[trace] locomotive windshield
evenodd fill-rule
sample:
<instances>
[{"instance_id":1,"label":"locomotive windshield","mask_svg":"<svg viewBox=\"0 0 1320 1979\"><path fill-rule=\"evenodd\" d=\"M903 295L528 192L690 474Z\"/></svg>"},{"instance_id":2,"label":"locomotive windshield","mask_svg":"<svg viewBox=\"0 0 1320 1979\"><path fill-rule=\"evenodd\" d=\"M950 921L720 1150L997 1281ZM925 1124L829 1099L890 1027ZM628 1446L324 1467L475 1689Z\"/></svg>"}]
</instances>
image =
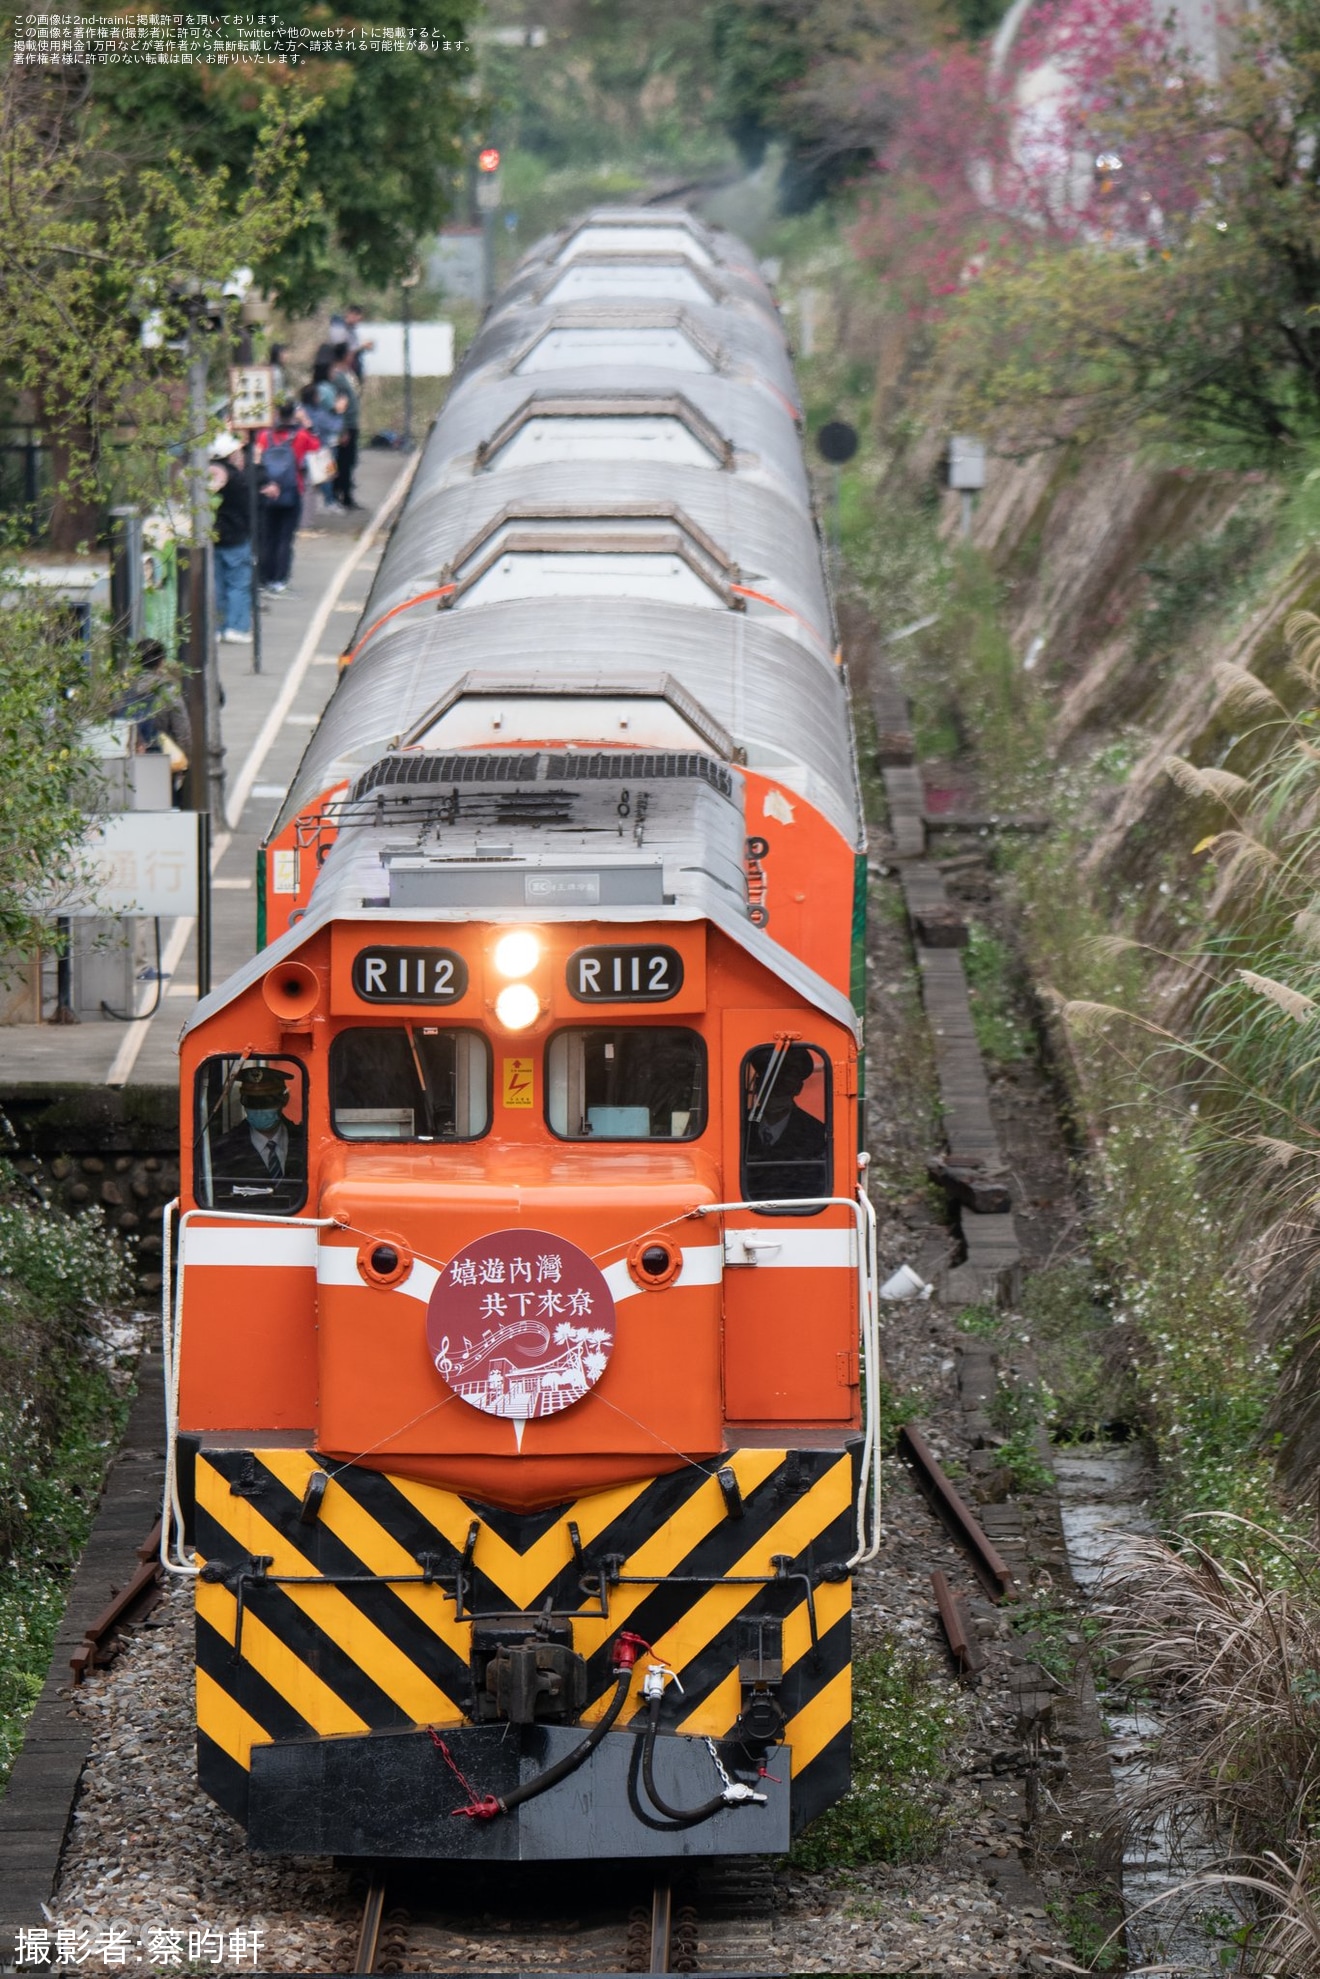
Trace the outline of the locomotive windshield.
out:
<instances>
[{"instance_id":1,"label":"locomotive windshield","mask_svg":"<svg viewBox=\"0 0 1320 1979\"><path fill-rule=\"evenodd\" d=\"M477 1138L488 1130L490 1115L490 1051L484 1038L476 1032L413 1024L343 1030L333 1042L330 1058L331 1123L338 1138L356 1141L451 1141Z\"/></svg>"},{"instance_id":2,"label":"locomotive windshield","mask_svg":"<svg viewBox=\"0 0 1320 1979\"><path fill-rule=\"evenodd\" d=\"M691 1140L703 1131L706 1115L706 1052L700 1034L687 1029L624 1026L575 1028L561 1031L550 1040L547 1059L547 1109L550 1128L556 1135L569 1140Z\"/></svg>"}]
</instances>

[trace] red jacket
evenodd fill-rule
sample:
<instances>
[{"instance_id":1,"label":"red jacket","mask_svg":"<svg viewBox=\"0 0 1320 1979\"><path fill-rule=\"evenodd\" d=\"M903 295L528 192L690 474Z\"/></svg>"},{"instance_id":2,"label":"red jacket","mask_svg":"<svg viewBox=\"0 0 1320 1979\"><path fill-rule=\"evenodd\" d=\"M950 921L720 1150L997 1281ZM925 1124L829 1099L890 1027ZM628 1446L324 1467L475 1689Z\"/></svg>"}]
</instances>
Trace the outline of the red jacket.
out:
<instances>
[{"instance_id":1,"label":"red jacket","mask_svg":"<svg viewBox=\"0 0 1320 1979\"><path fill-rule=\"evenodd\" d=\"M278 437L291 443L295 457L298 490L300 495L305 492L306 478L302 467L308 454L319 450L321 444L316 434L305 427L294 425L265 430L257 435L257 445L263 454L268 446Z\"/></svg>"}]
</instances>

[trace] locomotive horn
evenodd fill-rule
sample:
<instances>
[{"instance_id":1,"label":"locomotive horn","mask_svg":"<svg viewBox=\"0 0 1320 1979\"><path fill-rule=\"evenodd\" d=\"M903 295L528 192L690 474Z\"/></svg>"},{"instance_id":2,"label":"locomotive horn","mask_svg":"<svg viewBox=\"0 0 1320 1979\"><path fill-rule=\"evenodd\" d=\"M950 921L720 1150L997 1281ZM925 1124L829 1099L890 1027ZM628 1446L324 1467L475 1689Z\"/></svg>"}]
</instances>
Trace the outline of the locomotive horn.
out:
<instances>
[{"instance_id":1,"label":"locomotive horn","mask_svg":"<svg viewBox=\"0 0 1320 1979\"><path fill-rule=\"evenodd\" d=\"M310 1015L320 997L320 983L315 971L302 962L288 961L273 968L265 975L262 985L263 998L271 1012L284 1023L299 1022Z\"/></svg>"}]
</instances>

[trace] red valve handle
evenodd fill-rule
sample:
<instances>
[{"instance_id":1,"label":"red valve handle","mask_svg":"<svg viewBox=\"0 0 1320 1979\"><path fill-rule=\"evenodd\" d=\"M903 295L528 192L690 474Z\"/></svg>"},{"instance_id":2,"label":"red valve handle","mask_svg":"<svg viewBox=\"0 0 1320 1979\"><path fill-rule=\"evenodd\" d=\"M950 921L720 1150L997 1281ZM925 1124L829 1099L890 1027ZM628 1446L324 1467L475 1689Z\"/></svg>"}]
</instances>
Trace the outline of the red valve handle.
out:
<instances>
[{"instance_id":1,"label":"red valve handle","mask_svg":"<svg viewBox=\"0 0 1320 1979\"><path fill-rule=\"evenodd\" d=\"M612 1660L613 1668L617 1671L634 1668L640 1653L655 1654L650 1644L638 1635L629 1631L622 1631L615 1639Z\"/></svg>"}]
</instances>

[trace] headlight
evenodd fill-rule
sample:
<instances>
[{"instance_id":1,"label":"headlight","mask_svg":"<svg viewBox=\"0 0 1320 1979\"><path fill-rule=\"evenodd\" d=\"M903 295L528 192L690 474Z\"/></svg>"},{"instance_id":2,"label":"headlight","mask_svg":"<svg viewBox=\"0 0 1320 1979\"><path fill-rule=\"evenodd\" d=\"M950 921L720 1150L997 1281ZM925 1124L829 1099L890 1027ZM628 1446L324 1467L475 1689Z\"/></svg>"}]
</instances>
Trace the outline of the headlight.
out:
<instances>
[{"instance_id":1,"label":"headlight","mask_svg":"<svg viewBox=\"0 0 1320 1979\"><path fill-rule=\"evenodd\" d=\"M519 982L508 985L499 993L495 1003L495 1013L498 1021L505 1030L516 1031L526 1029L535 1022L540 1013L540 999L531 985Z\"/></svg>"},{"instance_id":2,"label":"headlight","mask_svg":"<svg viewBox=\"0 0 1320 1979\"><path fill-rule=\"evenodd\" d=\"M540 943L535 935L525 930L514 930L502 937L497 944L494 953L494 965L499 974L509 978L523 978L532 972L540 958Z\"/></svg>"}]
</instances>

